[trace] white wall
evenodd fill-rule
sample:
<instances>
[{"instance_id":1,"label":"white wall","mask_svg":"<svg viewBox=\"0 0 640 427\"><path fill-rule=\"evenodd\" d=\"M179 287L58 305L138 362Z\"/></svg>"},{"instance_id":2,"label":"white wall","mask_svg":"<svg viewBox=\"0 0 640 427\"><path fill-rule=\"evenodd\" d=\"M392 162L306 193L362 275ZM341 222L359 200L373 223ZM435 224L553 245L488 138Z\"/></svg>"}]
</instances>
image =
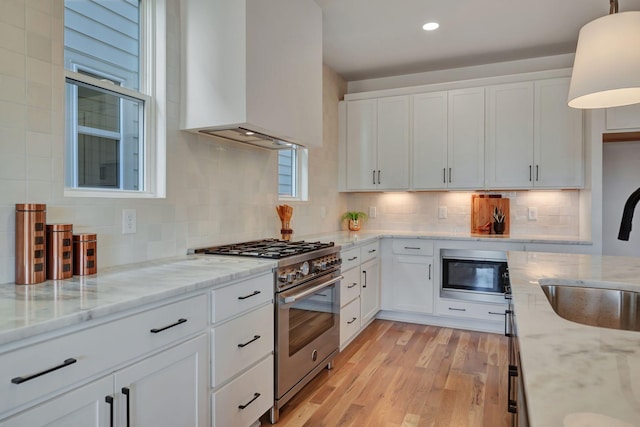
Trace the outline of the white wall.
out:
<instances>
[{"instance_id":1,"label":"white wall","mask_svg":"<svg viewBox=\"0 0 640 427\"><path fill-rule=\"evenodd\" d=\"M610 255L640 256L640 206L636 209L632 224L632 230L628 241L621 241L617 239L624 205L630 194L640 187L640 141L633 142L603 143L603 197L602 201L603 213L602 231L603 235L603 254Z\"/></svg>"},{"instance_id":2,"label":"white wall","mask_svg":"<svg viewBox=\"0 0 640 427\"><path fill-rule=\"evenodd\" d=\"M167 159L167 199L141 200L82 198L64 198L63 193L64 104L63 49L63 0L1 0L0 5L0 284L14 281L15 203L47 203L47 223L73 223L75 232L98 233L98 268L183 254L192 247L279 236L280 222L273 207L279 203L277 196L277 153L179 131L179 2L169 1L167 77L168 84ZM324 146L310 150L310 202L295 203L292 226L297 236L332 231L340 226L339 218L346 208L346 196L337 194L337 102L346 90L346 82L325 66L324 71ZM137 210L137 234L121 235L121 212L124 207Z\"/></svg>"}]
</instances>

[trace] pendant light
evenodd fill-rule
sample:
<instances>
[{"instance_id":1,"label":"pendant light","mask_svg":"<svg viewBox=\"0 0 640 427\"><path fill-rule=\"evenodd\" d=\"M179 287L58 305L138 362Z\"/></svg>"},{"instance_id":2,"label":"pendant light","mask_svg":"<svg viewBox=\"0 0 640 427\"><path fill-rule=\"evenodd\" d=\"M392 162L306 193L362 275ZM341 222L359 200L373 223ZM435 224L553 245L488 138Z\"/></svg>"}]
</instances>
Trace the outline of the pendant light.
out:
<instances>
[{"instance_id":1,"label":"pendant light","mask_svg":"<svg viewBox=\"0 0 640 427\"><path fill-rule=\"evenodd\" d=\"M610 14L587 23L580 30L572 74L568 100L568 105L573 108L586 109L612 107L640 103L640 11L618 13L618 0L610 0Z\"/></svg>"}]
</instances>

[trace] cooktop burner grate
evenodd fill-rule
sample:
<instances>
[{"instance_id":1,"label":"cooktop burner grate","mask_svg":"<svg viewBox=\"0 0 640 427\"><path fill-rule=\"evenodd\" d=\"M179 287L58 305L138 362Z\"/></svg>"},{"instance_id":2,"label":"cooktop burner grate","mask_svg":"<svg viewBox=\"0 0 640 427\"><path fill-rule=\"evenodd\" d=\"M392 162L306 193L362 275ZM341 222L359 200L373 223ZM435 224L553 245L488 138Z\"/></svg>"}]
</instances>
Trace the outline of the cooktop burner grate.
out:
<instances>
[{"instance_id":1,"label":"cooktop burner grate","mask_svg":"<svg viewBox=\"0 0 640 427\"><path fill-rule=\"evenodd\" d=\"M299 241L293 242L273 239L260 240L201 249L194 251L197 253L221 255L229 255L255 257L259 257L273 259L277 259L309 252L325 248L334 246L334 242L315 242Z\"/></svg>"}]
</instances>

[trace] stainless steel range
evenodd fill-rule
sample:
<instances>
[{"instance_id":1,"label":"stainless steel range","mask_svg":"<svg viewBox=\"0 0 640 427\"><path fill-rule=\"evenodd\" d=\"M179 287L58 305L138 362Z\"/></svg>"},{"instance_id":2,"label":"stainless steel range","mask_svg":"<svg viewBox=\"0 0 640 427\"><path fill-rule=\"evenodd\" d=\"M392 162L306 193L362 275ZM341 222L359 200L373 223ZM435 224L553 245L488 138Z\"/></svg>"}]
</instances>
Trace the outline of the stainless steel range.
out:
<instances>
[{"instance_id":1,"label":"stainless steel range","mask_svg":"<svg viewBox=\"0 0 640 427\"><path fill-rule=\"evenodd\" d=\"M269 239L195 250L196 253L258 257L278 260L278 265L274 275L275 309L275 400L270 414L272 424L278 421L280 409L303 387L325 367L331 369L333 360L339 351L339 297L341 260L339 254L340 247L333 243L309 242L301 241L293 242Z\"/></svg>"}]
</instances>

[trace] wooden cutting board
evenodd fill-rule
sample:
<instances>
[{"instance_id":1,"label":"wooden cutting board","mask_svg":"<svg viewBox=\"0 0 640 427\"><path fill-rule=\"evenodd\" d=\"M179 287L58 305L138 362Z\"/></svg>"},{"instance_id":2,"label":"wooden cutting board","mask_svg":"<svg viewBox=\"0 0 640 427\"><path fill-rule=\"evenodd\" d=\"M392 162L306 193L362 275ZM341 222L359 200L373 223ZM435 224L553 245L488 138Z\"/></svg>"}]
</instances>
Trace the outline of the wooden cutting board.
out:
<instances>
[{"instance_id":1,"label":"wooden cutting board","mask_svg":"<svg viewBox=\"0 0 640 427\"><path fill-rule=\"evenodd\" d=\"M502 210L505 215L505 229L502 236L509 235L510 230L509 199L500 197L502 195L487 195L473 194L471 201L471 235L484 235L495 234L492 225L494 221L493 216L494 207L497 207Z\"/></svg>"}]
</instances>

